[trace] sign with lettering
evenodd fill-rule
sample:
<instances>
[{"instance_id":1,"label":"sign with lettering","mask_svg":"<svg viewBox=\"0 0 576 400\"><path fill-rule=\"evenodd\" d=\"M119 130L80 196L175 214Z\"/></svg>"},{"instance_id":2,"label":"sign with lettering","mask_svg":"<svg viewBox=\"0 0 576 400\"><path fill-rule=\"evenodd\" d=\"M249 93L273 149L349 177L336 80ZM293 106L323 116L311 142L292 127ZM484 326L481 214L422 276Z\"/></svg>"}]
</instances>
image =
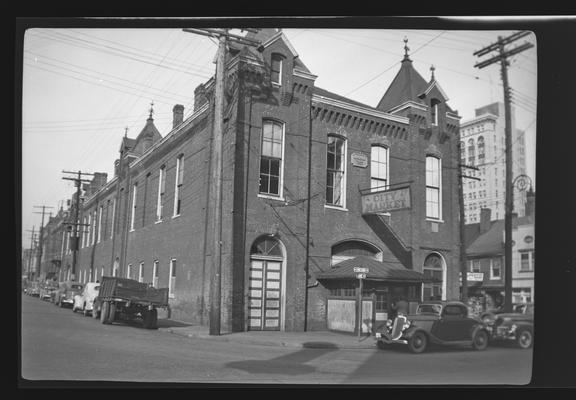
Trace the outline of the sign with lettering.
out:
<instances>
[{"instance_id":1,"label":"sign with lettering","mask_svg":"<svg viewBox=\"0 0 576 400\"><path fill-rule=\"evenodd\" d=\"M467 281L470 282L482 282L484 277L483 278L483 273L467 272ZM459 277L460 275L460 281L462 280L462 276L460 272Z\"/></svg>"},{"instance_id":2,"label":"sign with lettering","mask_svg":"<svg viewBox=\"0 0 576 400\"><path fill-rule=\"evenodd\" d=\"M352 165L363 168L366 168L368 165L368 158L366 154L364 153L359 152L355 152L351 154L351 161Z\"/></svg>"},{"instance_id":3,"label":"sign with lettering","mask_svg":"<svg viewBox=\"0 0 576 400\"><path fill-rule=\"evenodd\" d=\"M390 190L382 192L370 193L362 196L362 215L371 214L411 208L410 190L409 186L401 189Z\"/></svg>"},{"instance_id":4,"label":"sign with lettering","mask_svg":"<svg viewBox=\"0 0 576 400\"><path fill-rule=\"evenodd\" d=\"M364 279L366 278L366 274L364 273L360 273L356 274L356 277L359 279Z\"/></svg>"},{"instance_id":5,"label":"sign with lettering","mask_svg":"<svg viewBox=\"0 0 576 400\"><path fill-rule=\"evenodd\" d=\"M369 271L369 269L364 267L354 267L353 270L356 273L368 273Z\"/></svg>"}]
</instances>

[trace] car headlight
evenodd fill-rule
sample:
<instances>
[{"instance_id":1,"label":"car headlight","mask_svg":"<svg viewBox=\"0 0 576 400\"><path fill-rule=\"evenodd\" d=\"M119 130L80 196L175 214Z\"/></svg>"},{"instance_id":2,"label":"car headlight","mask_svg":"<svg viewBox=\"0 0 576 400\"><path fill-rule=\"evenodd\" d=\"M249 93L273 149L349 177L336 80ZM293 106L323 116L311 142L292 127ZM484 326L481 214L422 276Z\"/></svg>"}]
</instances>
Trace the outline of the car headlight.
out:
<instances>
[{"instance_id":1,"label":"car headlight","mask_svg":"<svg viewBox=\"0 0 576 400\"><path fill-rule=\"evenodd\" d=\"M408 320L407 319L403 326L403 329L407 329L411 326L411 322Z\"/></svg>"},{"instance_id":2,"label":"car headlight","mask_svg":"<svg viewBox=\"0 0 576 400\"><path fill-rule=\"evenodd\" d=\"M514 331L517 329L517 325L516 324L512 324L510 327L510 333L516 332Z\"/></svg>"},{"instance_id":3,"label":"car headlight","mask_svg":"<svg viewBox=\"0 0 576 400\"><path fill-rule=\"evenodd\" d=\"M386 326L389 327L391 327L393 322L391 321L393 320L388 319L386 322Z\"/></svg>"}]
</instances>

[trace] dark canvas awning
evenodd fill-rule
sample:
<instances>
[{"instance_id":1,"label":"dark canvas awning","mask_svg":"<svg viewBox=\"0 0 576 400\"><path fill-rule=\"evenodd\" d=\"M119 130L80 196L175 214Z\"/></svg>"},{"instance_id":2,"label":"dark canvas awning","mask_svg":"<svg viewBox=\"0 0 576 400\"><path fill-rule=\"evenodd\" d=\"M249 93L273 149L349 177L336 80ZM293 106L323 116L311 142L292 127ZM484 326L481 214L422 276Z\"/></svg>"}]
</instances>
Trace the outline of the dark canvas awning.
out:
<instances>
[{"instance_id":1,"label":"dark canvas awning","mask_svg":"<svg viewBox=\"0 0 576 400\"><path fill-rule=\"evenodd\" d=\"M378 281L405 282L415 282L419 283L426 282L435 282L436 280L425 277L422 273L408 269L399 263L385 262L381 262L366 256L359 256L341 262L332 268L316 275L316 279L320 280L337 279L357 279L354 270L355 267L362 267L370 269L367 274L365 280Z\"/></svg>"}]
</instances>

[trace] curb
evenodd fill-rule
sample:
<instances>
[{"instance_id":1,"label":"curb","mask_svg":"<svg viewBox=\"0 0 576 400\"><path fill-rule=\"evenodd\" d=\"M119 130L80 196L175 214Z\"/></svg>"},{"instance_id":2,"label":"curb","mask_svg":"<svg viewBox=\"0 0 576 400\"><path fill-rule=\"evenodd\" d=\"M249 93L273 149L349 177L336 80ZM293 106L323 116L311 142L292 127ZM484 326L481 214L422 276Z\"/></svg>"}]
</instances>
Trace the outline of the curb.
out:
<instances>
[{"instance_id":1,"label":"curb","mask_svg":"<svg viewBox=\"0 0 576 400\"><path fill-rule=\"evenodd\" d=\"M230 342L234 342L246 344L262 345L267 346L301 348L330 349L353 349L358 350L363 349L368 350L372 350L377 347L373 344L352 344L348 345L338 344L331 342L316 342L312 341L303 343L299 342L274 341L266 340L235 337L217 336L212 336L202 333L197 333L181 331L177 329L169 328L160 328L161 330L184 337L204 339L216 341Z\"/></svg>"}]
</instances>

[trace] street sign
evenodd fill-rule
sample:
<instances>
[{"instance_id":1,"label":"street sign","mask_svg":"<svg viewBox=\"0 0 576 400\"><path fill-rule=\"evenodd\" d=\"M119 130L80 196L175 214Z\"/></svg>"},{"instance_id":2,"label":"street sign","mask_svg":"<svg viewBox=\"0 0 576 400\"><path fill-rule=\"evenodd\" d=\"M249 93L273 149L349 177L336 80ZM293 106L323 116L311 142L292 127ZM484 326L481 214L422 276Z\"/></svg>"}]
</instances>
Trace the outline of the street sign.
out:
<instances>
[{"instance_id":1,"label":"street sign","mask_svg":"<svg viewBox=\"0 0 576 400\"><path fill-rule=\"evenodd\" d=\"M356 276L358 279L364 279L366 278L366 274L364 273L357 273Z\"/></svg>"},{"instance_id":2,"label":"street sign","mask_svg":"<svg viewBox=\"0 0 576 400\"><path fill-rule=\"evenodd\" d=\"M369 269L364 267L354 267L353 270L356 273L368 273L369 271Z\"/></svg>"}]
</instances>

